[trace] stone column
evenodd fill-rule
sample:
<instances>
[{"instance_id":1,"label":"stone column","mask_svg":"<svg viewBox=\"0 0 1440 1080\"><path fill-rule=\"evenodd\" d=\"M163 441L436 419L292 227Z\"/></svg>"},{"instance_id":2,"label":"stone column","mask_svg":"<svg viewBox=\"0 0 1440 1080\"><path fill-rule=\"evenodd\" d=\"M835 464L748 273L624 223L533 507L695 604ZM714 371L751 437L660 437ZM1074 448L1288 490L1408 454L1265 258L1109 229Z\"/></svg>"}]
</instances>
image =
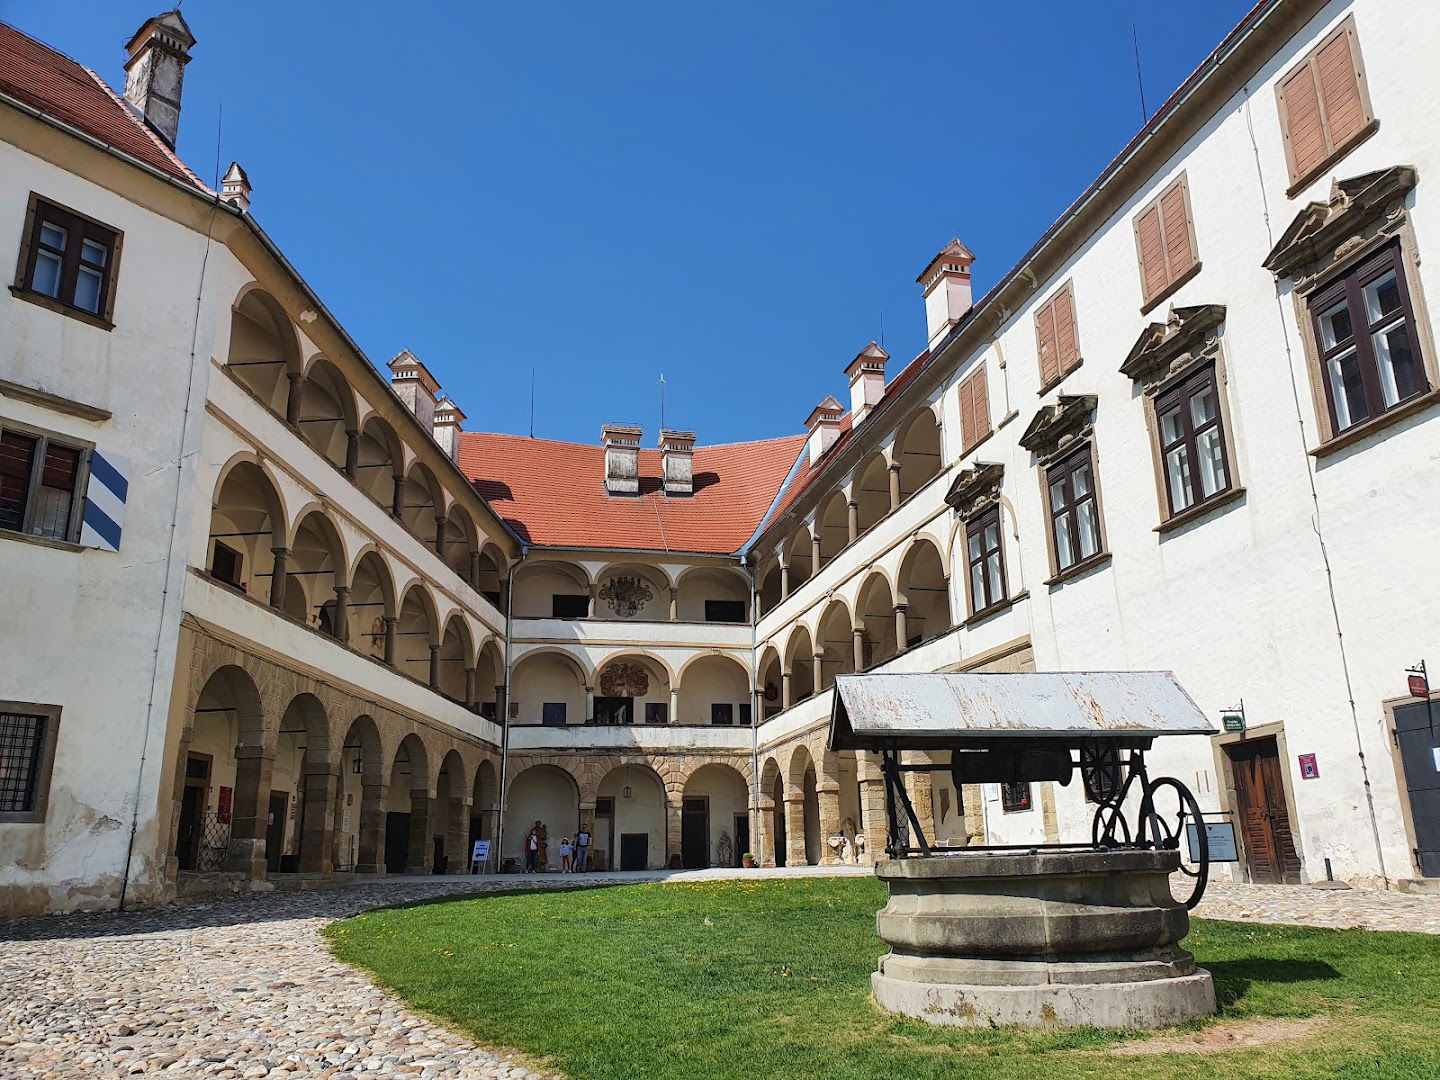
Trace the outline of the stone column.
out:
<instances>
[{"instance_id":1,"label":"stone column","mask_svg":"<svg viewBox=\"0 0 1440 1080\"><path fill-rule=\"evenodd\" d=\"M848 500L847 505L847 544L853 544L858 537L859 531L859 503L855 500Z\"/></svg>"},{"instance_id":2,"label":"stone column","mask_svg":"<svg viewBox=\"0 0 1440 1080\"><path fill-rule=\"evenodd\" d=\"M811 570L812 576L819 572L822 564L821 541L821 537L817 531L812 537L812 566Z\"/></svg>"},{"instance_id":3,"label":"stone column","mask_svg":"<svg viewBox=\"0 0 1440 1080\"><path fill-rule=\"evenodd\" d=\"M680 723L679 708L679 691L677 687L672 687L669 694L669 710L668 721L671 725Z\"/></svg>"},{"instance_id":4,"label":"stone column","mask_svg":"<svg viewBox=\"0 0 1440 1080\"><path fill-rule=\"evenodd\" d=\"M783 600L788 597L790 590L788 565L784 563L780 563L780 570L781 575L780 584L780 598Z\"/></svg>"},{"instance_id":5,"label":"stone column","mask_svg":"<svg viewBox=\"0 0 1440 1080\"><path fill-rule=\"evenodd\" d=\"M935 828L932 778L929 772L906 773L906 788L927 842L935 841ZM930 754L923 752L910 751L902 754L902 761L907 764L924 764L930 762ZM920 839L912 835L911 840L912 845L918 845Z\"/></svg>"},{"instance_id":6,"label":"stone column","mask_svg":"<svg viewBox=\"0 0 1440 1080\"><path fill-rule=\"evenodd\" d=\"M333 635L338 642L349 645L350 635L348 598L350 591L350 586L336 585L334 589L335 595L335 603L332 624Z\"/></svg>"},{"instance_id":7,"label":"stone column","mask_svg":"<svg viewBox=\"0 0 1440 1080\"><path fill-rule=\"evenodd\" d=\"M354 428L346 428L345 432L346 440L346 452L344 470L345 474L352 482L356 479L358 468L359 444L359 431Z\"/></svg>"},{"instance_id":8,"label":"stone column","mask_svg":"<svg viewBox=\"0 0 1440 1080\"><path fill-rule=\"evenodd\" d=\"M287 583L289 549L285 547L272 547L272 553L274 557L272 572L269 603L272 608L280 609L283 605Z\"/></svg>"},{"instance_id":9,"label":"stone column","mask_svg":"<svg viewBox=\"0 0 1440 1080\"><path fill-rule=\"evenodd\" d=\"M386 872L383 854L386 815L385 811L386 785L382 780L363 777L362 782L362 794L359 811L356 872L382 875Z\"/></svg>"},{"instance_id":10,"label":"stone column","mask_svg":"<svg viewBox=\"0 0 1440 1080\"><path fill-rule=\"evenodd\" d=\"M587 614L589 618L596 618L598 609L598 597L599 585L597 581L589 586L589 600Z\"/></svg>"},{"instance_id":11,"label":"stone column","mask_svg":"<svg viewBox=\"0 0 1440 1080\"><path fill-rule=\"evenodd\" d=\"M827 865L840 863L829 843L829 837L840 833L840 786L837 781L821 782L817 787L821 848L821 863Z\"/></svg>"},{"instance_id":12,"label":"stone column","mask_svg":"<svg viewBox=\"0 0 1440 1080\"><path fill-rule=\"evenodd\" d=\"M962 785L960 797L964 812L965 830L968 836L967 846L989 843L985 826L983 803L983 790L981 785Z\"/></svg>"},{"instance_id":13,"label":"stone column","mask_svg":"<svg viewBox=\"0 0 1440 1080\"><path fill-rule=\"evenodd\" d=\"M752 850L758 864L762 866L775 866L774 851L773 819L774 807L773 798L762 797L755 804L756 827Z\"/></svg>"},{"instance_id":14,"label":"stone column","mask_svg":"<svg viewBox=\"0 0 1440 1080\"><path fill-rule=\"evenodd\" d=\"M236 777L233 801L230 839L225 864L225 870L243 872L255 880L266 877L266 835L268 827L269 805L275 750L257 744L236 746Z\"/></svg>"},{"instance_id":15,"label":"stone column","mask_svg":"<svg viewBox=\"0 0 1440 1080\"><path fill-rule=\"evenodd\" d=\"M464 699L465 707L474 712L477 708L476 695L476 667L468 664L465 668Z\"/></svg>"},{"instance_id":16,"label":"stone column","mask_svg":"<svg viewBox=\"0 0 1440 1080\"><path fill-rule=\"evenodd\" d=\"M1059 841L1057 809L1053 782L1041 782L1036 785L1039 789L1044 837L1047 843L1055 843Z\"/></svg>"},{"instance_id":17,"label":"stone column","mask_svg":"<svg viewBox=\"0 0 1440 1080\"><path fill-rule=\"evenodd\" d=\"M857 673L864 671L865 667L864 645L865 637L865 631L863 627L853 627L852 631L853 639L853 671Z\"/></svg>"},{"instance_id":18,"label":"stone column","mask_svg":"<svg viewBox=\"0 0 1440 1080\"><path fill-rule=\"evenodd\" d=\"M669 601L668 618L670 622L674 622L678 621L678 588L672 586L669 590Z\"/></svg>"},{"instance_id":19,"label":"stone column","mask_svg":"<svg viewBox=\"0 0 1440 1080\"><path fill-rule=\"evenodd\" d=\"M582 720L589 722L593 722L595 718L595 692L593 686L588 685L584 687L585 699L584 710L585 714Z\"/></svg>"},{"instance_id":20,"label":"stone column","mask_svg":"<svg viewBox=\"0 0 1440 1080\"><path fill-rule=\"evenodd\" d=\"M344 825L343 817L346 797L344 780L348 766L342 750L337 776L337 789L331 820L330 862L333 871L343 865L349 861L345 858L349 851L343 849Z\"/></svg>"},{"instance_id":21,"label":"stone column","mask_svg":"<svg viewBox=\"0 0 1440 1080\"><path fill-rule=\"evenodd\" d=\"M404 476L396 473L392 478L393 482L391 516L400 521L403 517L404 499Z\"/></svg>"},{"instance_id":22,"label":"stone column","mask_svg":"<svg viewBox=\"0 0 1440 1080\"><path fill-rule=\"evenodd\" d=\"M474 550L470 550L468 560L468 582L475 591L479 592L480 588L480 553Z\"/></svg>"},{"instance_id":23,"label":"stone column","mask_svg":"<svg viewBox=\"0 0 1440 1080\"><path fill-rule=\"evenodd\" d=\"M286 406L285 423L293 429L298 429L298 424L305 377L300 371L287 371L286 376L289 383Z\"/></svg>"},{"instance_id":24,"label":"stone column","mask_svg":"<svg viewBox=\"0 0 1440 1080\"><path fill-rule=\"evenodd\" d=\"M430 815L432 801L427 790L414 788L411 792L411 809L406 866L406 873L412 875L428 874L433 870Z\"/></svg>"},{"instance_id":25,"label":"stone column","mask_svg":"<svg viewBox=\"0 0 1440 1080\"><path fill-rule=\"evenodd\" d=\"M448 800L445 851L447 858L447 873L452 875L469 873L469 834L471 797L452 797Z\"/></svg>"},{"instance_id":26,"label":"stone column","mask_svg":"<svg viewBox=\"0 0 1440 1080\"><path fill-rule=\"evenodd\" d=\"M890 508L892 512L899 507L901 500L900 472L901 468L900 463L891 463L888 470L889 483Z\"/></svg>"},{"instance_id":27,"label":"stone column","mask_svg":"<svg viewBox=\"0 0 1440 1080\"><path fill-rule=\"evenodd\" d=\"M791 671L782 669L781 677L782 679L782 709L789 709L793 704Z\"/></svg>"},{"instance_id":28,"label":"stone column","mask_svg":"<svg viewBox=\"0 0 1440 1080\"><path fill-rule=\"evenodd\" d=\"M384 628L384 647L383 658L386 665L394 667L395 663L396 635L396 629L398 622L397 617L387 615L382 617Z\"/></svg>"},{"instance_id":29,"label":"stone column","mask_svg":"<svg viewBox=\"0 0 1440 1080\"><path fill-rule=\"evenodd\" d=\"M813 654L812 664L813 692L816 694L820 693L823 683L823 652L818 651Z\"/></svg>"},{"instance_id":30,"label":"stone column","mask_svg":"<svg viewBox=\"0 0 1440 1080\"><path fill-rule=\"evenodd\" d=\"M335 765L318 761L313 764L307 763L306 773L300 781L304 786L304 811L301 823L299 872L327 876L331 875L334 834L335 806L339 784L339 774Z\"/></svg>"},{"instance_id":31,"label":"stone column","mask_svg":"<svg viewBox=\"0 0 1440 1080\"><path fill-rule=\"evenodd\" d=\"M439 557L444 558L446 547L446 518L437 513L435 517L436 529L436 534L434 544L434 549Z\"/></svg>"},{"instance_id":32,"label":"stone column","mask_svg":"<svg viewBox=\"0 0 1440 1080\"><path fill-rule=\"evenodd\" d=\"M894 608L895 631L896 637L896 653L902 652L907 648L908 638L907 615L907 604L896 604Z\"/></svg>"},{"instance_id":33,"label":"stone column","mask_svg":"<svg viewBox=\"0 0 1440 1080\"><path fill-rule=\"evenodd\" d=\"M885 848L887 840L887 820L885 802L884 781L879 771L879 765L876 761L863 773L859 782L864 834L866 839L866 851L867 861L873 863L885 857Z\"/></svg>"},{"instance_id":34,"label":"stone column","mask_svg":"<svg viewBox=\"0 0 1440 1080\"><path fill-rule=\"evenodd\" d=\"M440 686L440 662L441 643L432 641L428 643L429 653L428 684L433 689L438 690Z\"/></svg>"},{"instance_id":35,"label":"stone column","mask_svg":"<svg viewBox=\"0 0 1440 1080\"><path fill-rule=\"evenodd\" d=\"M787 866L804 866L808 864L806 853L804 809L804 793L797 795L787 794L784 799L786 823Z\"/></svg>"}]
</instances>

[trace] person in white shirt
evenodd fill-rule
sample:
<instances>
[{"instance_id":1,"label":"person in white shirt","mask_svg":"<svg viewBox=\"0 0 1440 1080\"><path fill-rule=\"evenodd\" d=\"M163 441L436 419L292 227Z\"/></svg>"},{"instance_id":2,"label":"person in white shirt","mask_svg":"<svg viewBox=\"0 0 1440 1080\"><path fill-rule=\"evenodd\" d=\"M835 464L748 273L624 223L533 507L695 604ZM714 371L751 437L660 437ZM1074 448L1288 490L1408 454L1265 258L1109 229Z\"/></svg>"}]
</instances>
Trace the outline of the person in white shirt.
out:
<instances>
[{"instance_id":1,"label":"person in white shirt","mask_svg":"<svg viewBox=\"0 0 1440 1080\"><path fill-rule=\"evenodd\" d=\"M575 872L585 872L587 868L588 854L591 841L591 835L587 826L582 824L581 830L577 835L575 847L574 868Z\"/></svg>"}]
</instances>

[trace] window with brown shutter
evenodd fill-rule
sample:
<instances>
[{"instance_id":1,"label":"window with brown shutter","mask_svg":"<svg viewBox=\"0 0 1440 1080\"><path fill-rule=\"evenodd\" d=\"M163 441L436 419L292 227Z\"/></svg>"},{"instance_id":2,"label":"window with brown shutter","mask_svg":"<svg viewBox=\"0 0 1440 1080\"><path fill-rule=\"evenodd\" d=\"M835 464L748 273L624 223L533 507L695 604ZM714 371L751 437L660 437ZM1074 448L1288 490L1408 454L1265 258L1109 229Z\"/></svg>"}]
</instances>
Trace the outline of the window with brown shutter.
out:
<instances>
[{"instance_id":1,"label":"window with brown shutter","mask_svg":"<svg viewBox=\"0 0 1440 1080\"><path fill-rule=\"evenodd\" d=\"M1353 18L1344 21L1276 84L1276 92L1292 194L1337 161L1375 128Z\"/></svg>"},{"instance_id":2,"label":"window with brown shutter","mask_svg":"<svg viewBox=\"0 0 1440 1080\"><path fill-rule=\"evenodd\" d=\"M961 453L967 453L991 433L986 368L982 365L960 383L959 390L963 448Z\"/></svg>"},{"instance_id":3,"label":"window with brown shutter","mask_svg":"<svg viewBox=\"0 0 1440 1080\"><path fill-rule=\"evenodd\" d=\"M1147 312L1197 272L1199 266L1186 176L1183 172L1137 214L1133 220L1143 296L1142 313Z\"/></svg>"},{"instance_id":4,"label":"window with brown shutter","mask_svg":"<svg viewBox=\"0 0 1440 1080\"><path fill-rule=\"evenodd\" d=\"M1072 285L1068 281L1043 305L1036 311L1035 319L1041 387L1040 393L1045 393L1081 364L1082 359L1079 351Z\"/></svg>"}]
</instances>

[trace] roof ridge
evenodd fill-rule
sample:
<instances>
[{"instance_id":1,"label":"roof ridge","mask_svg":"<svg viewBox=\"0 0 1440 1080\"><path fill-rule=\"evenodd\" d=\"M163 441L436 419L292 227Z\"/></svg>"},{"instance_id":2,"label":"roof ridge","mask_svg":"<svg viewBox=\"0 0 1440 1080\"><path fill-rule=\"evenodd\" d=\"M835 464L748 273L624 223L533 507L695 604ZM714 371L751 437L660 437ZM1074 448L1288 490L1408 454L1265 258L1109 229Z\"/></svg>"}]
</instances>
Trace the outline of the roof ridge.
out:
<instances>
[{"instance_id":1,"label":"roof ridge","mask_svg":"<svg viewBox=\"0 0 1440 1080\"><path fill-rule=\"evenodd\" d=\"M569 440L544 438L513 433L476 431L461 431L462 440L466 437L502 438L519 440L531 443L558 446L567 446L599 451L605 448L599 443L582 443ZM807 438L804 432L747 440L740 440L724 443L700 443L695 447L696 451L752 446ZM640 450L660 452L658 447L641 447Z\"/></svg>"},{"instance_id":2,"label":"roof ridge","mask_svg":"<svg viewBox=\"0 0 1440 1080\"><path fill-rule=\"evenodd\" d=\"M157 149L174 163L201 189L212 196L218 194L203 181L153 129L138 116L132 106L111 87L96 71L76 62L78 66L84 71L104 90L123 112L148 139L155 145Z\"/></svg>"}]
</instances>

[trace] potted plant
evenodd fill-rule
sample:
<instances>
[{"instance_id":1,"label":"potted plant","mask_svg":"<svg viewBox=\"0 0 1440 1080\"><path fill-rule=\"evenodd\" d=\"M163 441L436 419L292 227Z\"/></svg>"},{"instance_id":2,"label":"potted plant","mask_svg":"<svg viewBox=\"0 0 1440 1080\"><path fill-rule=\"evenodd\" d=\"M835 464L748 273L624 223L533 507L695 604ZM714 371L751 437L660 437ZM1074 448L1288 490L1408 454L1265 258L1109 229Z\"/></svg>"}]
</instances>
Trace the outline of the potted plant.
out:
<instances>
[{"instance_id":1,"label":"potted plant","mask_svg":"<svg viewBox=\"0 0 1440 1080\"><path fill-rule=\"evenodd\" d=\"M755 868L757 864L756 859L754 854L750 852L746 852L742 854L742 863L743 867L748 869Z\"/></svg>"}]
</instances>

